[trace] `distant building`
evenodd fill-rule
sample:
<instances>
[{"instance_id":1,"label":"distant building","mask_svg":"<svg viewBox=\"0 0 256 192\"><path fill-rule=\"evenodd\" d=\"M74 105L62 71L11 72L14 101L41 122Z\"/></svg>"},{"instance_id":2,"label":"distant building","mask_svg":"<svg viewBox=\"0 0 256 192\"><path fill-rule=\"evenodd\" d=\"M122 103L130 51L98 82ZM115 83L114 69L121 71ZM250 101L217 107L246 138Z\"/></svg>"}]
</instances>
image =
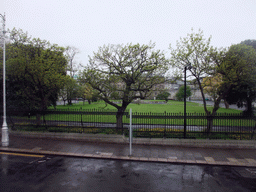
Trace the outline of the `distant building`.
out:
<instances>
[{"instance_id":1,"label":"distant building","mask_svg":"<svg viewBox=\"0 0 256 192\"><path fill-rule=\"evenodd\" d=\"M184 82L182 81L177 81L174 83L167 83L165 84L165 88L170 94L169 99L175 100L176 98L176 94L178 91L180 87L184 85ZM201 92L198 86L196 85L189 84L191 83L187 81L187 86L190 86L192 95L189 98L189 100L202 100L202 97ZM207 94L205 94L206 98L207 99L211 99L211 97Z\"/></svg>"}]
</instances>

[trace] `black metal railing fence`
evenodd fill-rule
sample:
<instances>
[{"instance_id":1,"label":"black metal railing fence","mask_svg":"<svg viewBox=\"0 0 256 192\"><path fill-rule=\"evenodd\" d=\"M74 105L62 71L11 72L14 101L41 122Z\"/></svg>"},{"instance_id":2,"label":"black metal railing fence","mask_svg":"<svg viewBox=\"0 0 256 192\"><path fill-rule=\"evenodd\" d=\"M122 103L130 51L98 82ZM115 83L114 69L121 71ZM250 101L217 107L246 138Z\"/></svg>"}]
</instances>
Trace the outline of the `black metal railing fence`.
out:
<instances>
[{"instance_id":1,"label":"black metal railing fence","mask_svg":"<svg viewBox=\"0 0 256 192\"><path fill-rule=\"evenodd\" d=\"M244 116L241 114L234 114L220 113L212 117L208 117L204 114L192 113L187 113L186 118L186 129L184 129L184 113L142 113L134 112L132 115L132 124L134 137L167 138L191 138L202 139L206 138L219 139L254 139L254 135L256 127L254 116ZM76 110L57 110L35 111L27 111L7 110L7 120L9 127L14 130L37 131L62 132L91 133L120 134L128 135L128 131L130 119L130 115L128 111L125 112L123 116L123 126L121 127L116 125L116 119L117 111L113 110L97 110L99 109L83 110L78 109ZM183 134L185 130L187 134Z\"/></svg>"}]
</instances>

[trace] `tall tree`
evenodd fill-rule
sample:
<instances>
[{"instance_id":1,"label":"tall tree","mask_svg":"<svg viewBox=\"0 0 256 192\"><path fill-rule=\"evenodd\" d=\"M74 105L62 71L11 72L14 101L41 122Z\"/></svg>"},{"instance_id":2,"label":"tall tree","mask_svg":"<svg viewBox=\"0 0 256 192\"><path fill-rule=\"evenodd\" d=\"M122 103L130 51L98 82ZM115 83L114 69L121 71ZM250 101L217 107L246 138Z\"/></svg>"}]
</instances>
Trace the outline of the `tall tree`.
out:
<instances>
[{"instance_id":1,"label":"tall tree","mask_svg":"<svg viewBox=\"0 0 256 192\"><path fill-rule=\"evenodd\" d=\"M211 36L207 39L204 38L203 31L199 30L199 33L194 33L192 28L192 33L187 35L187 37L179 39L181 40L177 42L176 49L173 49L170 45L171 55L171 62L172 66L178 68L182 74L186 68L194 78L200 90L203 101L204 109L205 112L208 117L207 132L210 133L212 126L212 118L216 113L219 108L219 104L224 94L219 95L219 96L214 103L213 111L208 110L206 103L206 99L204 89L202 85L202 80L203 78L216 73L216 63L222 63L224 56L224 50L218 50L210 46Z\"/></svg>"},{"instance_id":2,"label":"tall tree","mask_svg":"<svg viewBox=\"0 0 256 192\"><path fill-rule=\"evenodd\" d=\"M63 84L66 74L65 70L67 62L63 54L64 48L59 47L56 45L51 45L49 42L38 39L32 39L25 33L21 30L13 29L10 33L10 44L7 51L8 53L7 62L7 81L9 86L7 90L10 96L9 101L13 101L15 106L17 103L20 107L32 109L45 110L49 105L53 104L57 99L57 95Z\"/></svg>"},{"instance_id":3,"label":"tall tree","mask_svg":"<svg viewBox=\"0 0 256 192\"><path fill-rule=\"evenodd\" d=\"M224 61L220 67L219 66L219 71L224 74L223 76L223 80L226 86L231 86L230 92L226 96L227 101L231 104L237 104L241 108L245 102L246 106L245 114L252 115L252 103L256 98L256 52L254 48L250 46L243 44L238 44L236 45L232 45L229 49L227 53Z\"/></svg>"},{"instance_id":4,"label":"tall tree","mask_svg":"<svg viewBox=\"0 0 256 192\"><path fill-rule=\"evenodd\" d=\"M94 53L94 56L89 58L90 65L86 68L81 76L82 76L85 82L90 84L97 92L100 98L117 109L117 127L122 128L122 117L128 105L137 98L144 99L150 95L154 86L164 82L163 74L167 71L167 61L165 58L163 53L158 50L154 51L155 44L150 43L149 45L129 44L124 46L120 45L111 45L100 47L97 53ZM111 100L111 97L118 95L122 101L120 105L117 104Z\"/></svg>"}]
</instances>

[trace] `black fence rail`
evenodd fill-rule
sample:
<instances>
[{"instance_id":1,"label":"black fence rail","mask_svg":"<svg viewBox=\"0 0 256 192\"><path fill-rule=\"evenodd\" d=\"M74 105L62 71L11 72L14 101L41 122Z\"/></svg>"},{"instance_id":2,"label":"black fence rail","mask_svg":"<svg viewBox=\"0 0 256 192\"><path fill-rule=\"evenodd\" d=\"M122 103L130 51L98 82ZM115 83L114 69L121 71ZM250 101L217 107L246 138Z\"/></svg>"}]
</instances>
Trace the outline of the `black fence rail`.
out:
<instances>
[{"instance_id":1,"label":"black fence rail","mask_svg":"<svg viewBox=\"0 0 256 192\"><path fill-rule=\"evenodd\" d=\"M184 129L184 123L185 121L183 113L132 113L132 124L134 137L167 138L189 138L202 139L206 138L215 139L254 139L256 129L255 116L244 116L241 114L234 114L220 113L212 117L208 117L204 114L192 113L186 113L186 129ZM90 110L58 110L36 111L25 111L7 110L7 118L8 126L14 130L37 131L62 132L91 133L118 134L128 135L129 124L130 120L130 115L128 111L125 112L123 116L123 126L119 127L116 124L116 119L117 111L111 110L99 110L94 109ZM207 127L209 131L209 125L210 127L210 132L207 132Z\"/></svg>"},{"instance_id":2,"label":"black fence rail","mask_svg":"<svg viewBox=\"0 0 256 192\"><path fill-rule=\"evenodd\" d=\"M122 134L127 131L127 127L116 127L116 116L117 112L114 110L98 110L94 109L88 110L82 110L78 109L76 110L58 110L36 111L26 111L8 110L7 113L8 119L7 117L8 125L14 130L37 131L60 132L69 132L80 133L94 133L117 134ZM125 111L124 116L129 113Z\"/></svg>"},{"instance_id":3,"label":"black fence rail","mask_svg":"<svg viewBox=\"0 0 256 192\"><path fill-rule=\"evenodd\" d=\"M132 117L133 117L133 122L135 122L134 129L134 135L137 137L155 137L178 138L196 138L227 139L253 139L256 127L255 121L255 117L248 116L244 116L241 114L225 114L227 113L218 114L213 117L208 117L204 114L192 113L187 113L186 118L186 129L184 129L184 114L180 113L139 113L134 113ZM210 128L210 133L207 132L208 125ZM212 121L211 126L208 124ZM186 131L186 134L183 132Z\"/></svg>"}]
</instances>

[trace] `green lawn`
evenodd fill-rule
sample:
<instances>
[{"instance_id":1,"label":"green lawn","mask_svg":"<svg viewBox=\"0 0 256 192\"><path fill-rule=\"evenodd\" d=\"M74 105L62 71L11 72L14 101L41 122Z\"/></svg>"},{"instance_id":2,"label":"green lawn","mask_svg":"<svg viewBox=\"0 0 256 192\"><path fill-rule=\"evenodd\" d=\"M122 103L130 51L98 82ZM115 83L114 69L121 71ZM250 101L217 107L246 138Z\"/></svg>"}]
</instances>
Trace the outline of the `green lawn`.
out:
<instances>
[{"instance_id":1,"label":"green lawn","mask_svg":"<svg viewBox=\"0 0 256 192\"><path fill-rule=\"evenodd\" d=\"M138 124L159 124L180 125L184 124L183 116L184 110L184 102L174 101L169 101L168 103L162 104L130 104L127 109L128 112L131 107L133 114L133 123ZM45 116L46 121L47 120L72 121L95 122L115 123L116 121L115 113L111 114L100 115L90 114L50 114ZM62 109L67 111L72 110L96 110L111 111L116 110L112 105L106 105L103 101L90 104L86 102L83 106L83 102L79 102L78 104L74 104L70 106L57 106L57 109ZM193 115L200 114L204 117L204 109L202 104L195 103L191 102L187 102L187 109L188 117L191 113ZM214 125L225 125L234 126L239 124L242 122L244 125L251 124L251 121L245 120L235 119L229 120L227 119L219 120L214 120ZM208 123L206 119L190 119L188 118L187 122L191 125L204 126ZM220 108L218 111L219 113L234 114L238 114L242 112L240 110ZM168 116L173 114L179 116L178 118L165 118L157 117L157 115L162 115L166 112ZM152 116L148 116L143 118L135 118L136 112L141 115L147 113L147 114L152 113ZM125 115L123 118L123 123L129 123L130 119ZM208 110L212 108L211 106L208 106ZM49 108L53 110L53 107Z\"/></svg>"},{"instance_id":2,"label":"green lawn","mask_svg":"<svg viewBox=\"0 0 256 192\"><path fill-rule=\"evenodd\" d=\"M132 109L132 112L140 112L151 113L149 112L156 113L164 113L162 112L171 113L183 113L184 111L184 102L176 101L169 101L168 103L164 104L132 104L128 105L127 110ZM100 101L101 102L96 102L89 104L86 101L84 105L83 106L83 102L79 102L78 104L74 104L70 106L68 105L62 106L64 105L60 105L55 108L59 109L64 109L68 110L68 109L72 110L77 109L85 109L83 110L90 109L114 110L117 109L108 104L107 107L104 102ZM187 102L187 113L205 113L204 110L203 105L201 104L191 102ZM221 108L216 112L221 113L241 113L241 110L229 109ZM206 107L210 110L212 110L211 106ZM53 110L53 107L48 108Z\"/></svg>"}]
</instances>

